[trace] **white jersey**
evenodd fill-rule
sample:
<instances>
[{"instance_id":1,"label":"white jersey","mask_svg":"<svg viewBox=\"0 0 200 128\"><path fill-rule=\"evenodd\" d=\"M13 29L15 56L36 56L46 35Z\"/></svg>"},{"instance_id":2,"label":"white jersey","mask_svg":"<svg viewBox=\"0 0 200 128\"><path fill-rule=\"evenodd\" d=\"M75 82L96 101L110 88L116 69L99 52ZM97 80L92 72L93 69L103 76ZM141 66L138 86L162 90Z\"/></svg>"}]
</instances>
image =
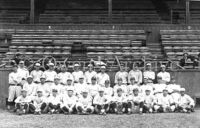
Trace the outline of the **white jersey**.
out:
<instances>
[{"instance_id":1,"label":"white jersey","mask_svg":"<svg viewBox=\"0 0 200 128\"><path fill-rule=\"evenodd\" d=\"M86 71L85 74L86 82L87 84L91 84L91 81L92 77L97 77L97 72L93 71L89 72L91 71Z\"/></svg>"},{"instance_id":2,"label":"white jersey","mask_svg":"<svg viewBox=\"0 0 200 128\"><path fill-rule=\"evenodd\" d=\"M174 103L178 104L179 99L180 97L180 93L175 92L171 94L172 100L173 98Z\"/></svg>"},{"instance_id":3,"label":"white jersey","mask_svg":"<svg viewBox=\"0 0 200 128\"><path fill-rule=\"evenodd\" d=\"M127 79L128 81L128 73L126 71L120 72L122 71L118 71L115 75L115 84L119 83L118 82L118 79L121 78L122 78L122 82L123 84L127 84L128 83Z\"/></svg>"},{"instance_id":4,"label":"white jersey","mask_svg":"<svg viewBox=\"0 0 200 128\"><path fill-rule=\"evenodd\" d=\"M93 85L89 84L91 85L87 85L89 86L87 87L89 91L89 94L93 97L97 95L100 87L98 84Z\"/></svg>"},{"instance_id":5,"label":"white jersey","mask_svg":"<svg viewBox=\"0 0 200 128\"><path fill-rule=\"evenodd\" d=\"M106 73L98 73L97 76L97 82L99 85L104 87L105 85L105 81L108 80L110 81L110 78L108 74Z\"/></svg>"},{"instance_id":6,"label":"white jersey","mask_svg":"<svg viewBox=\"0 0 200 128\"><path fill-rule=\"evenodd\" d=\"M148 106L153 106L155 102L155 97L152 95L144 95L144 104Z\"/></svg>"},{"instance_id":7,"label":"white jersey","mask_svg":"<svg viewBox=\"0 0 200 128\"><path fill-rule=\"evenodd\" d=\"M78 100L76 96L74 96L74 95L70 97L67 95L63 96L62 99L63 103L62 106L70 107L75 106Z\"/></svg>"},{"instance_id":8,"label":"white jersey","mask_svg":"<svg viewBox=\"0 0 200 128\"><path fill-rule=\"evenodd\" d=\"M185 96L180 96L178 100L178 105L181 106L185 106L190 105L194 106L195 104L194 100L188 95L186 94L183 95Z\"/></svg>"},{"instance_id":9,"label":"white jersey","mask_svg":"<svg viewBox=\"0 0 200 128\"><path fill-rule=\"evenodd\" d=\"M37 85L36 93L38 89L39 90L42 90L43 96L48 97L51 93L51 89L48 84L41 84L41 83Z\"/></svg>"},{"instance_id":10,"label":"white jersey","mask_svg":"<svg viewBox=\"0 0 200 128\"><path fill-rule=\"evenodd\" d=\"M144 71L143 75L144 77L145 78L155 80L155 72L151 71Z\"/></svg>"},{"instance_id":11,"label":"white jersey","mask_svg":"<svg viewBox=\"0 0 200 128\"><path fill-rule=\"evenodd\" d=\"M117 91L120 87L122 89L123 95L127 95L127 86L125 85L120 85L122 86L116 85L114 87L114 95L117 95Z\"/></svg>"},{"instance_id":12,"label":"white jersey","mask_svg":"<svg viewBox=\"0 0 200 128\"><path fill-rule=\"evenodd\" d=\"M27 91L27 96L35 96L36 95L37 85L34 83L33 82L30 84L26 82L23 86L23 89Z\"/></svg>"},{"instance_id":13,"label":"white jersey","mask_svg":"<svg viewBox=\"0 0 200 128\"><path fill-rule=\"evenodd\" d=\"M68 79L72 79L70 80L74 81L74 79L73 75L69 72L63 72L65 73L62 72L58 74L58 76L60 79L60 83L65 84L66 84Z\"/></svg>"},{"instance_id":14,"label":"white jersey","mask_svg":"<svg viewBox=\"0 0 200 128\"><path fill-rule=\"evenodd\" d=\"M8 83L11 84L17 85L18 84L21 82L20 78L21 78L17 72L15 73L16 72L11 72L9 75Z\"/></svg>"},{"instance_id":15,"label":"white jersey","mask_svg":"<svg viewBox=\"0 0 200 128\"><path fill-rule=\"evenodd\" d=\"M127 97L128 101L137 102L137 103L144 102L144 97L143 96L138 94L137 96L133 94Z\"/></svg>"},{"instance_id":16,"label":"white jersey","mask_svg":"<svg viewBox=\"0 0 200 128\"><path fill-rule=\"evenodd\" d=\"M43 74L43 71L40 70L36 71L38 70L33 70L30 74L33 78L33 82L40 82L40 79Z\"/></svg>"},{"instance_id":17,"label":"white jersey","mask_svg":"<svg viewBox=\"0 0 200 128\"><path fill-rule=\"evenodd\" d=\"M150 90L150 94L154 95L152 94L154 94L153 87L147 84L148 85L144 85L140 86L140 91L142 92L140 92L142 96L143 94L143 96L147 93L145 93L148 88Z\"/></svg>"},{"instance_id":18,"label":"white jersey","mask_svg":"<svg viewBox=\"0 0 200 128\"><path fill-rule=\"evenodd\" d=\"M163 91L167 86L166 84L154 84L153 86L154 90L154 94L157 93L162 93Z\"/></svg>"},{"instance_id":19,"label":"white jersey","mask_svg":"<svg viewBox=\"0 0 200 128\"><path fill-rule=\"evenodd\" d=\"M39 104L46 103L47 102L47 98L43 96L40 97L36 96L32 98L32 99L34 106L37 106Z\"/></svg>"},{"instance_id":20,"label":"white jersey","mask_svg":"<svg viewBox=\"0 0 200 128\"><path fill-rule=\"evenodd\" d=\"M59 96L61 93L63 88L61 87L64 87L60 84L56 85L55 83L49 88L51 88L51 92L52 94L52 90L55 89L56 89Z\"/></svg>"},{"instance_id":21,"label":"white jersey","mask_svg":"<svg viewBox=\"0 0 200 128\"><path fill-rule=\"evenodd\" d=\"M61 92L60 93L65 95L66 93L67 95L68 91L69 88L73 90L74 92L75 90L75 86L71 85L65 85L61 86Z\"/></svg>"},{"instance_id":22,"label":"white jersey","mask_svg":"<svg viewBox=\"0 0 200 128\"><path fill-rule=\"evenodd\" d=\"M44 71L43 75L46 79L46 81L48 81L53 82L55 78L57 75L58 74L54 71L46 70L48 71Z\"/></svg>"},{"instance_id":23,"label":"white jersey","mask_svg":"<svg viewBox=\"0 0 200 128\"><path fill-rule=\"evenodd\" d=\"M157 75L157 77L161 77L163 81L170 82L170 73L166 72L159 72Z\"/></svg>"},{"instance_id":24,"label":"white jersey","mask_svg":"<svg viewBox=\"0 0 200 128\"><path fill-rule=\"evenodd\" d=\"M123 95L119 96L120 95L114 95L112 99L113 103L114 102L122 103L127 102L127 97Z\"/></svg>"},{"instance_id":25,"label":"white jersey","mask_svg":"<svg viewBox=\"0 0 200 128\"><path fill-rule=\"evenodd\" d=\"M23 97L21 94L18 98L17 96L17 100L16 98L15 103L19 103L23 104L26 103L30 103L32 100L30 96Z\"/></svg>"},{"instance_id":26,"label":"white jersey","mask_svg":"<svg viewBox=\"0 0 200 128\"><path fill-rule=\"evenodd\" d=\"M83 105L83 107L91 106L92 104L92 98L88 95L86 98L82 96L80 96L78 100L78 104Z\"/></svg>"},{"instance_id":27,"label":"white jersey","mask_svg":"<svg viewBox=\"0 0 200 128\"><path fill-rule=\"evenodd\" d=\"M156 99L156 104L161 105L165 107L169 107L173 102L174 104L172 97L169 95L165 96L163 95L157 98Z\"/></svg>"},{"instance_id":28,"label":"white jersey","mask_svg":"<svg viewBox=\"0 0 200 128\"><path fill-rule=\"evenodd\" d=\"M82 77L84 75L82 71L74 71L72 74L74 78L74 81L78 82L80 77Z\"/></svg>"},{"instance_id":29,"label":"white jersey","mask_svg":"<svg viewBox=\"0 0 200 128\"><path fill-rule=\"evenodd\" d=\"M142 77L143 79L142 72L139 70L135 70L137 71L131 70L128 75L128 83L130 83L130 78L134 77L136 82L141 83L142 83Z\"/></svg>"},{"instance_id":30,"label":"white jersey","mask_svg":"<svg viewBox=\"0 0 200 128\"><path fill-rule=\"evenodd\" d=\"M75 87L75 91L74 91L77 96L80 96L83 90L87 89L88 91L88 87L87 84L83 83L84 84L77 83L76 85L75 83L74 89Z\"/></svg>"},{"instance_id":31,"label":"white jersey","mask_svg":"<svg viewBox=\"0 0 200 128\"><path fill-rule=\"evenodd\" d=\"M103 87L104 92L104 96L105 95L109 97L112 97L114 92L112 87Z\"/></svg>"},{"instance_id":32,"label":"white jersey","mask_svg":"<svg viewBox=\"0 0 200 128\"><path fill-rule=\"evenodd\" d=\"M179 86L181 85L173 84L169 84L168 86L167 84L167 89L173 91L179 91L181 87Z\"/></svg>"},{"instance_id":33,"label":"white jersey","mask_svg":"<svg viewBox=\"0 0 200 128\"><path fill-rule=\"evenodd\" d=\"M99 94L95 96L93 102L94 105L104 105L108 103L108 100L106 96L105 95L101 96Z\"/></svg>"},{"instance_id":34,"label":"white jersey","mask_svg":"<svg viewBox=\"0 0 200 128\"><path fill-rule=\"evenodd\" d=\"M133 94L133 90L134 88L138 88L140 93L141 91L140 90L140 86L136 85L138 84L131 85L131 84L127 86L127 95L132 95Z\"/></svg>"},{"instance_id":35,"label":"white jersey","mask_svg":"<svg viewBox=\"0 0 200 128\"><path fill-rule=\"evenodd\" d=\"M26 80L29 75L29 71L25 68L18 68L17 71L20 81L23 79L25 79Z\"/></svg>"},{"instance_id":36,"label":"white jersey","mask_svg":"<svg viewBox=\"0 0 200 128\"><path fill-rule=\"evenodd\" d=\"M50 95L47 100L49 104L50 103L53 103L51 104L56 105L61 104L61 102L62 98L58 95L55 96L51 95Z\"/></svg>"}]
</instances>

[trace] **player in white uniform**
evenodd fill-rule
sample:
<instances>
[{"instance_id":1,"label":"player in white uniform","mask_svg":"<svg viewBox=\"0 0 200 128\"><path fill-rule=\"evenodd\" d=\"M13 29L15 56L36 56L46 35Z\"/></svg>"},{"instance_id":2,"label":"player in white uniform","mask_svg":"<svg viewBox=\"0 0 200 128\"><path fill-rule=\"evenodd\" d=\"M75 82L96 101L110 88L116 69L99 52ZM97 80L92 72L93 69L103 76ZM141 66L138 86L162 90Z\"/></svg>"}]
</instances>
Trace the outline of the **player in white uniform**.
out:
<instances>
[{"instance_id":1,"label":"player in white uniform","mask_svg":"<svg viewBox=\"0 0 200 128\"><path fill-rule=\"evenodd\" d=\"M80 77L82 77L84 75L82 71L80 71L80 65L78 64L74 64L74 72L72 74L74 78L74 82L77 83L78 83Z\"/></svg>"},{"instance_id":2,"label":"player in white uniform","mask_svg":"<svg viewBox=\"0 0 200 128\"><path fill-rule=\"evenodd\" d=\"M84 81L84 76L80 76L79 81L79 83L77 83L74 85L75 91L75 93L77 97L80 97L83 90L87 90L88 92L88 86Z\"/></svg>"},{"instance_id":3,"label":"player in white uniform","mask_svg":"<svg viewBox=\"0 0 200 128\"><path fill-rule=\"evenodd\" d=\"M40 79L43 73L44 72L40 70L40 65L41 67L40 63L36 63L35 66L35 70L34 70L29 74L33 77L33 81L35 84L39 84L40 83Z\"/></svg>"},{"instance_id":4,"label":"player in white uniform","mask_svg":"<svg viewBox=\"0 0 200 128\"><path fill-rule=\"evenodd\" d=\"M64 113L65 114L71 114L75 112L76 111L76 107L77 101L78 100L76 96L74 94L74 88L70 87L69 86L68 91L67 93L63 95L62 100L61 109Z\"/></svg>"},{"instance_id":5,"label":"player in white uniform","mask_svg":"<svg viewBox=\"0 0 200 128\"><path fill-rule=\"evenodd\" d=\"M31 75L30 74L27 78L27 82L24 84L23 89L25 89L27 92L27 96L32 96L30 97L36 96L37 85L34 83L33 84L33 79Z\"/></svg>"},{"instance_id":6,"label":"player in white uniform","mask_svg":"<svg viewBox=\"0 0 200 128\"><path fill-rule=\"evenodd\" d=\"M146 93L146 89L148 89L146 88L151 89L150 92L151 93L153 94L153 87L152 86L148 84L148 78L144 78L144 82L143 83L140 87L140 90L138 91L142 91L139 93L144 96Z\"/></svg>"},{"instance_id":7,"label":"player in white uniform","mask_svg":"<svg viewBox=\"0 0 200 128\"><path fill-rule=\"evenodd\" d=\"M74 78L73 75L69 72L67 72L67 69L65 65L62 65L61 67L61 71L58 75L58 76L60 79L60 84L62 85L66 85L67 80L70 79L72 80L72 83Z\"/></svg>"},{"instance_id":8,"label":"player in white uniform","mask_svg":"<svg viewBox=\"0 0 200 128\"><path fill-rule=\"evenodd\" d=\"M162 96L158 97L156 97L155 105L154 106L155 112L174 112L175 110L175 105L173 100L171 96L169 94L168 96L168 91L169 90L165 89L164 88Z\"/></svg>"},{"instance_id":9,"label":"player in white uniform","mask_svg":"<svg viewBox=\"0 0 200 128\"><path fill-rule=\"evenodd\" d=\"M88 66L88 71L86 71L84 75L85 75L86 82L87 84L91 84L91 80L93 77L97 77L97 72L93 70L93 66L94 65L90 64Z\"/></svg>"},{"instance_id":10,"label":"player in white uniform","mask_svg":"<svg viewBox=\"0 0 200 128\"><path fill-rule=\"evenodd\" d=\"M161 77L162 81L166 84L170 82L170 73L168 72L166 72L166 66L165 65L161 65L161 73L160 71L157 75L157 77Z\"/></svg>"},{"instance_id":11,"label":"player in white uniform","mask_svg":"<svg viewBox=\"0 0 200 128\"><path fill-rule=\"evenodd\" d=\"M88 90L86 89L82 91L82 95L78 98L78 104L77 102L76 107L78 114L89 114L93 113L94 109L94 107L92 105L92 98L90 95L89 97Z\"/></svg>"},{"instance_id":12,"label":"player in white uniform","mask_svg":"<svg viewBox=\"0 0 200 128\"><path fill-rule=\"evenodd\" d=\"M144 97L144 101L143 112L146 113L152 113L153 112L153 108L155 103L155 98L153 94L151 93L152 89L150 88L146 88Z\"/></svg>"},{"instance_id":13,"label":"player in white uniform","mask_svg":"<svg viewBox=\"0 0 200 128\"><path fill-rule=\"evenodd\" d=\"M128 77L128 83L130 83L130 78L134 77L136 81L138 84L139 86L142 82L142 80L143 76L141 71L140 71L138 66L140 65L136 64L132 67L134 68L129 72Z\"/></svg>"},{"instance_id":14,"label":"player in white uniform","mask_svg":"<svg viewBox=\"0 0 200 128\"><path fill-rule=\"evenodd\" d=\"M143 73L144 78L155 80L155 72L151 70L151 63L147 63L146 65L146 69Z\"/></svg>"},{"instance_id":15,"label":"player in white uniform","mask_svg":"<svg viewBox=\"0 0 200 128\"><path fill-rule=\"evenodd\" d=\"M51 87L54 82L54 80L57 75L57 74L54 70L54 64L52 63L50 63L48 64L49 68L48 70L44 71L43 76L45 77L46 81L45 80L46 84L48 84L49 87Z\"/></svg>"},{"instance_id":16,"label":"player in white uniform","mask_svg":"<svg viewBox=\"0 0 200 128\"><path fill-rule=\"evenodd\" d=\"M106 71L106 67L105 66L101 66L101 72L97 74L97 82L100 86L104 87L106 85L104 85L106 80L110 80L110 79L109 75L104 71Z\"/></svg>"},{"instance_id":17,"label":"player in white uniform","mask_svg":"<svg viewBox=\"0 0 200 128\"><path fill-rule=\"evenodd\" d=\"M14 99L15 98L19 96L20 96L21 92L21 87L20 82L22 81L18 78L21 78L17 75L19 75L17 71L17 66L13 66L12 71L9 75L8 84L9 82L8 97L8 104L7 109L9 110L12 108L10 107Z\"/></svg>"},{"instance_id":18,"label":"player in white uniform","mask_svg":"<svg viewBox=\"0 0 200 128\"><path fill-rule=\"evenodd\" d=\"M131 77L130 79L130 83L131 84L127 85L127 96L130 95L134 94L133 93L133 89L136 87L138 87L139 89L139 87L136 81L135 82L135 77ZM139 92L141 92L140 90Z\"/></svg>"},{"instance_id":19,"label":"player in white uniform","mask_svg":"<svg viewBox=\"0 0 200 128\"><path fill-rule=\"evenodd\" d=\"M109 101L105 95L104 94L104 89L103 88L99 88L99 94L98 94L94 97L93 104L95 107L95 111L96 113L101 115L106 114L107 111L108 113L109 109Z\"/></svg>"},{"instance_id":20,"label":"player in white uniform","mask_svg":"<svg viewBox=\"0 0 200 128\"><path fill-rule=\"evenodd\" d=\"M108 98L107 99L111 101L112 99L113 94L114 92L112 87L110 87L110 82L111 81L107 80L105 82L105 87L103 87L104 91L104 95Z\"/></svg>"},{"instance_id":21,"label":"player in white uniform","mask_svg":"<svg viewBox=\"0 0 200 128\"><path fill-rule=\"evenodd\" d=\"M125 95L126 97L127 93L127 86L122 83L122 78L118 78L118 82L117 83L114 87L114 95L117 95L117 91L119 87L120 89L121 87L123 95Z\"/></svg>"},{"instance_id":22,"label":"player in white uniform","mask_svg":"<svg viewBox=\"0 0 200 128\"><path fill-rule=\"evenodd\" d=\"M178 107L177 108L179 112L185 112L183 113L188 112L186 113L194 112L195 102L194 101L189 95L185 94L185 88L181 88L180 91L181 96L180 97L178 100Z\"/></svg>"},{"instance_id":23,"label":"player in white uniform","mask_svg":"<svg viewBox=\"0 0 200 128\"><path fill-rule=\"evenodd\" d=\"M96 78L97 77L92 77L92 81L90 82L93 82L89 85L87 85L88 87L90 97L91 96L94 98L97 94L98 96L98 91L100 87L97 83Z\"/></svg>"},{"instance_id":24,"label":"player in white uniform","mask_svg":"<svg viewBox=\"0 0 200 128\"><path fill-rule=\"evenodd\" d=\"M51 93L51 89L48 84L45 83L45 78L46 77L42 76L41 75L40 82L37 86L37 87L36 91L41 90L42 90L43 96L47 98L48 97L49 97Z\"/></svg>"},{"instance_id":25,"label":"player in white uniform","mask_svg":"<svg viewBox=\"0 0 200 128\"><path fill-rule=\"evenodd\" d=\"M122 78L122 82L123 84L127 84L128 82L128 72L125 71L125 69L124 65L121 65L120 70L121 71L118 71L115 75L115 84L119 83L118 82L118 78Z\"/></svg>"},{"instance_id":26,"label":"player in white uniform","mask_svg":"<svg viewBox=\"0 0 200 128\"><path fill-rule=\"evenodd\" d=\"M167 84L166 86L165 82L163 82L161 77L157 77L157 79L158 83L153 85L154 90L154 94L157 99L159 97L162 96L163 90L167 88Z\"/></svg>"},{"instance_id":27,"label":"player in white uniform","mask_svg":"<svg viewBox=\"0 0 200 128\"><path fill-rule=\"evenodd\" d=\"M20 61L19 64L17 71L19 75L19 80L22 82L20 82L22 86L23 86L26 81L27 77L29 76L29 72L27 68L25 67L24 62L25 61Z\"/></svg>"},{"instance_id":28,"label":"player in white uniform","mask_svg":"<svg viewBox=\"0 0 200 128\"><path fill-rule=\"evenodd\" d=\"M67 79L67 81L66 85L62 85L61 90L61 94L65 94L64 95L68 93L68 88L73 88L73 91L75 91L75 89L74 84L72 79ZM75 92L74 93L75 95Z\"/></svg>"},{"instance_id":29,"label":"player in white uniform","mask_svg":"<svg viewBox=\"0 0 200 128\"><path fill-rule=\"evenodd\" d=\"M58 95L60 95L62 91L63 86L60 84L60 79L57 75L54 79L54 83L51 87L51 93L53 89L59 90L58 91Z\"/></svg>"}]
</instances>

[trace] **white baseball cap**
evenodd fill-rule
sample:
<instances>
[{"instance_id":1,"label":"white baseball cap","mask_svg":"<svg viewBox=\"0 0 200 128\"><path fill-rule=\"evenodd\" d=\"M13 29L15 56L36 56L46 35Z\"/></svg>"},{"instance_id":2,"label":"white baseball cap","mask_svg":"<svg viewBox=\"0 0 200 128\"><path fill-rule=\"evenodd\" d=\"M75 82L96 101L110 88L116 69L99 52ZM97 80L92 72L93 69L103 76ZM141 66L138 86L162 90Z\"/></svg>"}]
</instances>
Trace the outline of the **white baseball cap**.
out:
<instances>
[{"instance_id":1,"label":"white baseball cap","mask_svg":"<svg viewBox=\"0 0 200 128\"><path fill-rule=\"evenodd\" d=\"M49 63L48 66L54 66L54 63Z\"/></svg>"},{"instance_id":2,"label":"white baseball cap","mask_svg":"<svg viewBox=\"0 0 200 128\"><path fill-rule=\"evenodd\" d=\"M28 79L29 78L34 78L30 75L26 78Z\"/></svg>"},{"instance_id":3,"label":"white baseball cap","mask_svg":"<svg viewBox=\"0 0 200 128\"><path fill-rule=\"evenodd\" d=\"M186 91L185 88L180 88L180 92L185 92Z\"/></svg>"},{"instance_id":4,"label":"white baseball cap","mask_svg":"<svg viewBox=\"0 0 200 128\"><path fill-rule=\"evenodd\" d=\"M106 69L106 66L101 66L101 69Z\"/></svg>"},{"instance_id":5,"label":"white baseball cap","mask_svg":"<svg viewBox=\"0 0 200 128\"><path fill-rule=\"evenodd\" d=\"M74 67L79 67L80 65L76 63L75 65L74 63Z\"/></svg>"},{"instance_id":6,"label":"white baseball cap","mask_svg":"<svg viewBox=\"0 0 200 128\"><path fill-rule=\"evenodd\" d=\"M161 68L165 68L166 66L165 65L161 65Z\"/></svg>"}]
</instances>

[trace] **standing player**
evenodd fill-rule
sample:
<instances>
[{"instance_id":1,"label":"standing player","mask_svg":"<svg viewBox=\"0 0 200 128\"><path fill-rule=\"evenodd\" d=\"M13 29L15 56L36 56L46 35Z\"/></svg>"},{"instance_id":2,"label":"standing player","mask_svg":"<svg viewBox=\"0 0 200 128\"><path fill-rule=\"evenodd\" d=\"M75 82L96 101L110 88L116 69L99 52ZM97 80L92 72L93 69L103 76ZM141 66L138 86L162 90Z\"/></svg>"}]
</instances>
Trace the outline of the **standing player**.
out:
<instances>
[{"instance_id":1,"label":"standing player","mask_svg":"<svg viewBox=\"0 0 200 128\"><path fill-rule=\"evenodd\" d=\"M68 88L73 88L73 91L75 95L74 89L75 91L74 83L73 85L72 79L67 79L67 81L66 85L62 85L61 90L61 94L67 94L68 92Z\"/></svg>"},{"instance_id":2,"label":"standing player","mask_svg":"<svg viewBox=\"0 0 200 128\"><path fill-rule=\"evenodd\" d=\"M117 95L117 91L119 87L120 89L121 87L123 95L126 96L127 94L127 86L122 83L122 78L118 78L118 82L117 85L114 86L114 95Z\"/></svg>"},{"instance_id":3,"label":"standing player","mask_svg":"<svg viewBox=\"0 0 200 128\"><path fill-rule=\"evenodd\" d=\"M74 82L77 83L78 83L80 77L82 77L84 75L82 71L80 69L80 65L78 64L74 64L74 72L72 74L74 78Z\"/></svg>"},{"instance_id":4,"label":"standing player","mask_svg":"<svg viewBox=\"0 0 200 128\"><path fill-rule=\"evenodd\" d=\"M91 84L91 80L93 77L97 77L97 72L93 70L93 66L94 65L90 64L88 66L88 71L85 72L86 83L89 84Z\"/></svg>"},{"instance_id":5,"label":"standing player","mask_svg":"<svg viewBox=\"0 0 200 128\"><path fill-rule=\"evenodd\" d=\"M10 108L11 104L15 98L20 96L21 92L21 88L20 83L21 82L19 78L20 78L18 73L17 71L17 67L15 64L12 69L12 71L9 75L9 81L8 79L9 83L8 96L8 104L7 109L10 110L11 106Z\"/></svg>"},{"instance_id":6,"label":"standing player","mask_svg":"<svg viewBox=\"0 0 200 128\"><path fill-rule=\"evenodd\" d=\"M110 82L111 81L107 80L105 82L105 87L103 87L104 91L104 95L108 98L107 99L111 100L114 92L112 87L110 87Z\"/></svg>"},{"instance_id":7,"label":"standing player","mask_svg":"<svg viewBox=\"0 0 200 128\"><path fill-rule=\"evenodd\" d=\"M87 89L88 92L88 86L85 82L84 84L84 76L80 76L79 81L79 83L76 83L74 86L75 89L75 93L77 97L81 96L82 91L86 89Z\"/></svg>"},{"instance_id":8,"label":"standing player","mask_svg":"<svg viewBox=\"0 0 200 128\"><path fill-rule=\"evenodd\" d=\"M153 94L153 87L152 86L148 84L148 79L146 78L144 78L144 82L143 83L140 87L140 89L141 93L140 91L141 95L145 95L146 92L145 92L147 88L152 90L149 91Z\"/></svg>"},{"instance_id":9,"label":"standing player","mask_svg":"<svg viewBox=\"0 0 200 128\"><path fill-rule=\"evenodd\" d=\"M23 86L26 81L27 77L29 76L29 72L25 66L24 63L24 61L20 61L19 63L18 70L17 71L19 75L19 79L22 86Z\"/></svg>"},{"instance_id":10,"label":"standing player","mask_svg":"<svg viewBox=\"0 0 200 128\"><path fill-rule=\"evenodd\" d=\"M169 81L170 83L170 73L166 72L166 66L165 65L161 65L161 73L160 71L157 75L157 77L161 77L162 80L166 85Z\"/></svg>"},{"instance_id":11,"label":"standing player","mask_svg":"<svg viewBox=\"0 0 200 128\"><path fill-rule=\"evenodd\" d=\"M62 65L61 67L61 71L58 75L58 76L60 79L60 84L62 85L66 85L67 80L70 79L71 79L73 83L73 78L74 80L73 75L69 72L67 72L67 69L65 65Z\"/></svg>"},{"instance_id":12,"label":"standing player","mask_svg":"<svg viewBox=\"0 0 200 128\"><path fill-rule=\"evenodd\" d=\"M151 79L154 81L155 79L155 72L151 70L151 63L147 63L146 65L146 69L143 74L144 78Z\"/></svg>"},{"instance_id":13,"label":"standing player","mask_svg":"<svg viewBox=\"0 0 200 128\"><path fill-rule=\"evenodd\" d=\"M133 90L136 86L137 87L139 88L139 87L136 81L135 82L135 77L131 77L130 79L130 83L127 87L127 96L128 96L133 94Z\"/></svg>"},{"instance_id":14,"label":"standing player","mask_svg":"<svg viewBox=\"0 0 200 128\"><path fill-rule=\"evenodd\" d=\"M189 112L194 112L195 102L194 101L189 95L185 94L185 88L181 88L180 91L181 96L180 97L178 100L178 108L177 108L179 112L186 112L191 113Z\"/></svg>"},{"instance_id":15,"label":"standing player","mask_svg":"<svg viewBox=\"0 0 200 128\"><path fill-rule=\"evenodd\" d=\"M110 80L110 79L109 75L104 71L106 71L106 67L105 66L101 66L101 71L102 72L98 73L97 78L97 82L100 86L104 87L106 85L104 85L106 80Z\"/></svg>"},{"instance_id":16,"label":"standing player","mask_svg":"<svg viewBox=\"0 0 200 128\"><path fill-rule=\"evenodd\" d=\"M27 82L24 84L23 89L27 91L27 96L32 96L30 97L36 96L37 85L34 83L33 82L33 78L30 74L27 78Z\"/></svg>"},{"instance_id":17,"label":"standing player","mask_svg":"<svg viewBox=\"0 0 200 128\"><path fill-rule=\"evenodd\" d=\"M42 90L43 96L47 98L48 97L50 96L51 90L51 89L48 84L45 83L45 77L43 76L41 76L40 80L40 84L37 85L37 91L40 90Z\"/></svg>"},{"instance_id":18,"label":"standing player","mask_svg":"<svg viewBox=\"0 0 200 128\"><path fill-rule=\"evenodd\" d=\"M139 86L142 82L142 76L143 78L142 73L139 69L139 64L136 63L133 67L133 69L129 72L128 77L128 83L130 83L130 78L134 77L136 81L138 84Z\"/></svg>"},{"instance_id":19,"label":"standing player","mask_svg":"<svg viewBox=\"0 0 200 128\"><path fill-rule=\"evenodd\" d=\"M118 82L118 78L122 78L122 82L123 84L127 84L128 82L127 83L128 78L128 74L125 70L125 69L124 65L121 65L120 69L121 70L117 72L115 76L115 84L119 83Z\"/></svg>"},{"instance_id":20,"label":"standing player","mask_svg":"<svg viewBox=\"0 0 200 128\"><path fill-rule=\"evenodd\" d=\"M88 90L86 89L82 91L82 95L79 97L78 102L76 106L76 107L78 114L92 114L94 110L94 107L92 105L92 99L88 94Z\"/></svg>"},{"instance_id":21,"label":"standing player","mask_svg":"<svg viewBox=\"0 0 200 128\"><path fill-rule=\"evenodd\" d=\"M34 70L29 74L33 77L33 81L35 84L39 84L40 83L40 79L43 73L44 72L40 70L40 66L42 66L38 63L36 63L35 66L35 70Z\"/></svg>"},{"instance_id":22,"label":"standing player","mask_svg":"<svg viewBox=\"0 0 200 128\"><path fill-rule=\"evenodd\" d=\"M161 77L157 77L157 79L158 83L153 85L154 90L154 94L156 98L158 98L162 96L163 90L167 88L167 84L166 86L165 82L163 82Z\"/></svg>"},{"instance_id":23,"label":"standing player","mask_svg":"<svg viewBox=\"0 0 200 128\"><path fill-rule=\"evenodd\" d=\"M60 83L60 79L57 75L56 77L55 75L54 82L51 87L51 93L53 89L55 89L59 92L57 92L59 96L61 94L62 90L62 85Z\"/></svg>"},{"instance_id":24,"label":"standing player","mask_svg":"<svg viewBox=\"0 0 200 128\"><path fill-rule=\"evenodd\" d=\"M48 70L44 71L43 75L46 79L45 83L46 81L46 83L49 87L52 86L53 82L54 84L54 80L57 75L57 74L54 70L54 64L52 63L50 63L48 64L49 68Z\"/></svg>"},{"instance_id":25,"label":"standing player","mask_svg":"<svg viewBox=\"0 0 200 128\"><path fill-rule=\"evenodd\" d=\"M90 82L93 82L89 85L88 86L90 96L94 97L93 98L97 95L98 95L98 91L100 87L97 83L96 78L97 77L92 77L92 81Z\"/></svg>"}]
</instances>

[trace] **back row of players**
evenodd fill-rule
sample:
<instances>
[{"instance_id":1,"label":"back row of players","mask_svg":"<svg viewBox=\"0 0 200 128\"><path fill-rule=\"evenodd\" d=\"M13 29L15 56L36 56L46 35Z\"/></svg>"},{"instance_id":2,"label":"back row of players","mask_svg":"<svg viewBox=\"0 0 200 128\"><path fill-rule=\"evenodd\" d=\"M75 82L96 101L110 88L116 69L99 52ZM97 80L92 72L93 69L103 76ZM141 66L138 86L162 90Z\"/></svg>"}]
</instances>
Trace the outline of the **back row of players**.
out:
<instances>
[{"instance_id":1,"label":"back row of players","mask_svg":"<svg viewBox=\"0 0 200 128\"><path fill-rule=\"evenodd\" d=\"M192 112L195 105L194 100L189 95L185 94L185 89L175 83L174 77L170 80L170 74L164 70L167 68L162 64L161 71L157 75L157 84L152 83L155 79L156 75L151 69L151 65L149 62L146 66L146 70L142 73L139 69L137 64L129 73L126 72L123 64L115 76L115 87L110 87L110 78L106 72L106 66L100 66L100 73L96 73L93 69L93 65L89 64L88 69L85 73L79 70L80 65L75 64L73 73L68 72L66 67L62 65L61 72L57 74L54 70L54 63L48 63L49 69L43 72L40 69L40 63L35 63L35 70L29 73L29 72L24 66L24 62L20 61L18 66L13 66L13 71L9 75L9 86L8 109L10 109L10 105L17 96L15 108L18 114L33 113L37 114L46 113L63 113L67 114L72 113L87 114L91 113L106 114L107 112L116 113L127 113L129 114L139 112L137 113L168 112Z\"/></svg>"}]
</instances>

